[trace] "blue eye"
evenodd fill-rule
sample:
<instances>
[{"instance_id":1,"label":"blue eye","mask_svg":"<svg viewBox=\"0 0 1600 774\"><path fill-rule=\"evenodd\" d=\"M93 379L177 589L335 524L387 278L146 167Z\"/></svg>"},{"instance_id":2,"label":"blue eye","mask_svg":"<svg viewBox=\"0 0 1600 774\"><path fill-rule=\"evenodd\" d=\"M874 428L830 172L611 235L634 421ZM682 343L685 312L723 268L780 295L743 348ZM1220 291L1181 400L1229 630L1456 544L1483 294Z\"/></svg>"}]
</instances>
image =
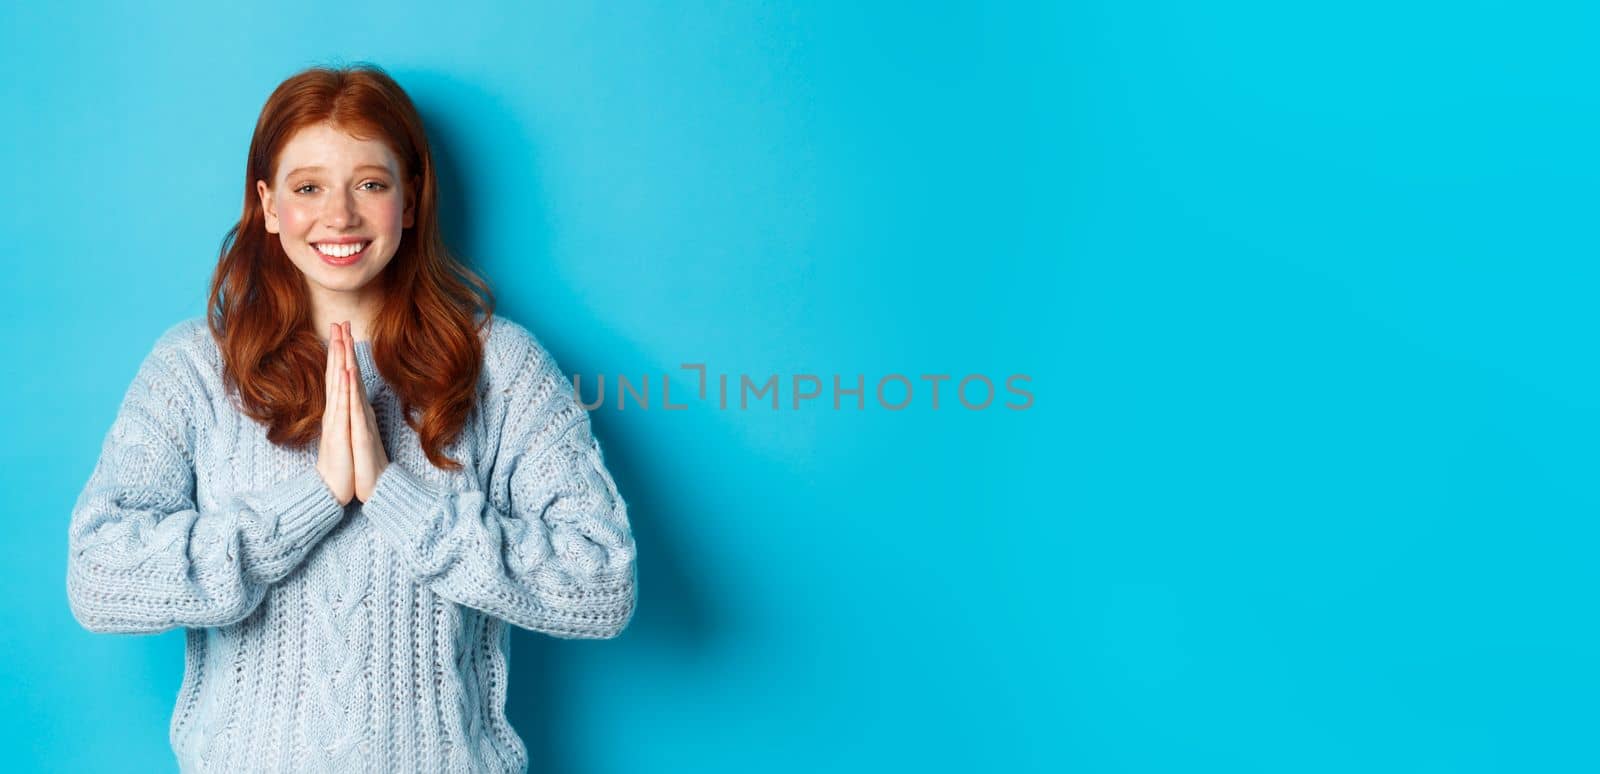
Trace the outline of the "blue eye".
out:
<instances>
[{"instance_id":1,"label":"blue eye","mask_svg":"<svg viewBox=\"0 0 1600 774\"><path fill-rule=\"evenodd\" d=\"M305 189L309 188L313 188L316 186L308 184L295 189L295 193L302 193Z\"/></svg>"},{"instance_id":2,"label":"blue eye","mask_svg":"<svg viewBox=\"0 0 1600 774\"><path fill-rule=\"evenodd\" d=\"M374 181L369 181L363 185L373 185L379 187L375 190L387 189L386 185L380 182Z\"/></svg>"}]
</instances>

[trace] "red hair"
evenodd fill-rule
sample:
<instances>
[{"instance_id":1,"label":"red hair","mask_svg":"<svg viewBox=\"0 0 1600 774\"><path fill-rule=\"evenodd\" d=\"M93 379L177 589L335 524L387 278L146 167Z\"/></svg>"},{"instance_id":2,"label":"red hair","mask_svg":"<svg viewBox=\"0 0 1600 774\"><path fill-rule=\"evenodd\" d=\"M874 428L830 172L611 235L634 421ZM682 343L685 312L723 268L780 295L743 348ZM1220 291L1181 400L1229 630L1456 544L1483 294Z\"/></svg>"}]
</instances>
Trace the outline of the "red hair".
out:
<instances>
[{"instance_id":1,"label":"red hair","mask_svg":"<svg viewBox=\"0 0 1600 774\"><path fill-rule=\"evenodd\" d=\"M494 297L487 283L448 252L438 226L436 172L420 116L404 90L378 66L364 63L339 68L313 67L297 73L279 85L262 108L249 148L242 216L226 233L208 297L208 325L222 352L225 388L237 393L240 411L268 427L267 437L274 445L300 447L320 438L326 347L314 330L305 278L285 253L278 236L267 232L255 180L273 181L280 152L296 131L325 122L360 139L378 138L386 142L401 166L401 176L416 192L414 226L406 231L396 254L376 279L385 299L372 324L372 356L380 374L397 394L406 423L415 430L430 462L442 469L459 470L462 464L445 456L442 449L457 439L475 405L483 352L481 336L494 312Z\"/></svg>"}]
</instances>

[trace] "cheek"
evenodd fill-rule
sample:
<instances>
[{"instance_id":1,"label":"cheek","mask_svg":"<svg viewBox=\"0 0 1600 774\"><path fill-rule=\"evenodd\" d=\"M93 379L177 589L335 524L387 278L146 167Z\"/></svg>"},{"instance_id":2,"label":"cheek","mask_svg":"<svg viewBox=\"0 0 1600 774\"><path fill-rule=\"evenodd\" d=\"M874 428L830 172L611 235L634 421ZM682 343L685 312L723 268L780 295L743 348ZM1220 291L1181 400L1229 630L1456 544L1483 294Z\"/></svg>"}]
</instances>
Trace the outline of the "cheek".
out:
<instances>
[{"instance_id":1,"label":"cheek","mask_svg":"<svg viewBox=\"0 0 1600 774\"><path fill-rule=\"evenodd\" d=\"M314 222L314 214L306 208L292 205L280 208L278 215L283 232L290 235L303 235Z\"/></svg>"},{"instance_id":2,"label":"cheek","mask_svg":"<svg viewBox=\"0 0 1600 774\"><path fill-rule=\"evenodd\" d=\"M403 201L392 199L375 204L369 216L385 230L390 231L400 231L403 214Z\"/></svg>"}]
</instances>

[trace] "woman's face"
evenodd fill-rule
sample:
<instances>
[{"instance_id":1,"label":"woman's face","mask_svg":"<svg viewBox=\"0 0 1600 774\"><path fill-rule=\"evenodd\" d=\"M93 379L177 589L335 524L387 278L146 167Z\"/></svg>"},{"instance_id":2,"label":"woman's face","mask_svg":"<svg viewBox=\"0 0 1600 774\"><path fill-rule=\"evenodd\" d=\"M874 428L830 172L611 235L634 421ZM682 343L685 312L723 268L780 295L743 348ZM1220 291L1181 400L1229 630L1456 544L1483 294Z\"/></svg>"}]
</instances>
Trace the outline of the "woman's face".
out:
<instances>
[{"instance_id":1,"label":"woman's face","mask_svg":"<svg viewBox=\"0 0 1600 774\"><path fill-rule=\"evenodd\" d=\"M266 231L279 235L284 251L313 287L335 292L356 292L378 275L398 251L404 229L412 227L415 218L413 193L402 183L400 166L388 146L379 139L360 140L325 123L303 128L292 137L280 153L273 182L259 180L255 183L264 209Z\"/></svg>"}]
</instances>

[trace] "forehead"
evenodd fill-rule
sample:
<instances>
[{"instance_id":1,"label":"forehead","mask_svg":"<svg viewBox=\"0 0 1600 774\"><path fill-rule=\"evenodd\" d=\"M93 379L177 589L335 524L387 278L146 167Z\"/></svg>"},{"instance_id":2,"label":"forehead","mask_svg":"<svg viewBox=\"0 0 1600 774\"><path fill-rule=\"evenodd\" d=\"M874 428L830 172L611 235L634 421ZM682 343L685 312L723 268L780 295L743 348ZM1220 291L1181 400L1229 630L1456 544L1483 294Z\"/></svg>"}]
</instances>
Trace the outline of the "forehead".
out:
<instances>
[{"instance_id":1,"label":"forehead","mask_svg":"<svg viewBox=\"0 0 1600 774\"><path fill-rule=\"evenodd\" d=\"M377 138L359 139L342 130L326 124L318 124L301 129L292 136L280 152L278 163L278 177L284 177L306 168L318 168L314 171L331 174L352 173L363 167L377 167L399 175L398 162L386 143Z\"/></svg>"}]
</instances>

